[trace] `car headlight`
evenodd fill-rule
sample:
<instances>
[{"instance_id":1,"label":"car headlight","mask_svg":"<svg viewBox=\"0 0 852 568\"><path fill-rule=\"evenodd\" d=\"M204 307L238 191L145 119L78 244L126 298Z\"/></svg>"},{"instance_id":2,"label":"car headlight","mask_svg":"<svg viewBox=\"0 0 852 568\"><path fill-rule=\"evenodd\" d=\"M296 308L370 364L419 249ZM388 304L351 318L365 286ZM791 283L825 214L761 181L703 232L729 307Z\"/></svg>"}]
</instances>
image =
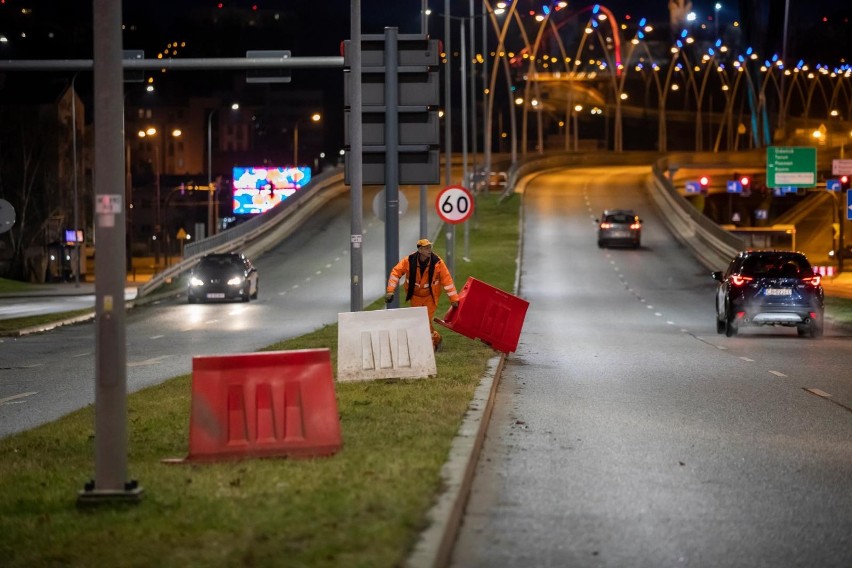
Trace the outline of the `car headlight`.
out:
<instances>
[{"instance_id":1,"label":"car headlight","mask_svg":"<svg viewBox=\"0 0 852 568\"><path fill-rule=\"evenodd\" d=\"M194 287L203 286L204 284L203 280L195 276L191 276L189 282L189 286Z\"/></svg>"},{"instance_id":2,"label":"car headlight","mask_svg":"<svg viewBox=\"0 0 852 568\"><path fill-rule=\"evenodd\" d=\"M242 284L244 279L240 276L237 276L230 278L227 282L228 285L233 286L238 286Z\"/></svg>"}]
</instances>

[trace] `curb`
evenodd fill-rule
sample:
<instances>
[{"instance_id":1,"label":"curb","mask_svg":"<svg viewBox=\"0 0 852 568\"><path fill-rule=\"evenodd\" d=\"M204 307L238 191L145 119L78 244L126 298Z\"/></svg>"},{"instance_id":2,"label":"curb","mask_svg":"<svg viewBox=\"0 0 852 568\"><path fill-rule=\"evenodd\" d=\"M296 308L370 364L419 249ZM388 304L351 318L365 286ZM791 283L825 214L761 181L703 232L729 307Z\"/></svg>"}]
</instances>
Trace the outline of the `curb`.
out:
<instances>
[{"instance_id":1,"label":"curb","mask_svg":"<svg viewBox=\"0 0 852 568\"><path fill-rule=\"evenodd\" d=\"M476 390L468 410L452 443L448 459L442 467L441 480L445 490L427 514L430 525L422 534L405 564L408 568L439 568L448 565L467 501L494 404L495 396L506 358L505 353L489 360L489 368Z\"/></svg>"}]
</instances>

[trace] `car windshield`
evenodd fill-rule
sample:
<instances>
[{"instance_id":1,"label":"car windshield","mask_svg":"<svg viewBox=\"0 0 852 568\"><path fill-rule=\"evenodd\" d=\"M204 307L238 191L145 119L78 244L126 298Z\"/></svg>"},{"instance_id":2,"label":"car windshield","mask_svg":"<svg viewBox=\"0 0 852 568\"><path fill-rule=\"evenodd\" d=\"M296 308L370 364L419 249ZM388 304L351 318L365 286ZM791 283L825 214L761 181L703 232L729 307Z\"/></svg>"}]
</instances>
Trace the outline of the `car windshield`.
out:
<instances>
[{"instance_id":1,"label":"car windshield","mask_svg":"<svg viewBox=\"0 0 852 568\"><path fill-rule=\"evenodd\" d=\"M610 223L627 224L634 222L634 217L635 216L623 213L607 215L605 220Z\"/></svg>"},{"instance_id":2,"label":"car windshield","mask_svg":"<svg viewBox=\"0 0 852 568\"><path fill-rule=\"evenodd\" d=\"M755 256L747 258L743 265L742 274L755 277L765 277L769 278L788 277L794 278L806 276L810 276L813 271L807 260L801 257L784 256L780 257L774 256Z\"/></svg>"},{"instance_id":3,"label":"car windshield","mask_svg":"<svg viewBox=\"0 0 852 568\"><path fill-rule=\"evenodd\" d=\"M212 269L235 268L239 267L237 260L232 257L205 257L200 261L199 266L200 269Z\"/></svg>"}]
</instances>

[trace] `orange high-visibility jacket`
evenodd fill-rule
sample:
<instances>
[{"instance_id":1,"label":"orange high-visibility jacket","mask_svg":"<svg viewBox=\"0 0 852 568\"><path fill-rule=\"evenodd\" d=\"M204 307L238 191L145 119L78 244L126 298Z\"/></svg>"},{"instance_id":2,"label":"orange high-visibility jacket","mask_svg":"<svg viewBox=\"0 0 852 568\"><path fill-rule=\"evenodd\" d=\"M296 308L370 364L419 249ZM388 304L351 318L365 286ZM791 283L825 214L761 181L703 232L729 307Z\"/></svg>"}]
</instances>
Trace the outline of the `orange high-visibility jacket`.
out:
<instances>
[{"instance_id":1,"label":"orange high-visibility jacket","mask_svg":"<svg viewBox=\"0 0 852 568\"><path fill-rule=\"evenodd\" d=\"M460 300L451 276L442 259L433 253L429 263L433 265L431 283L429 276L430 267L428 264L425 270L420 270L417 251L411 255L402 259L392 270L387 284L386 293L394 293L402 276L406 276L405 288L407 292L406 301L414 295L421 297L432 296L436 304L443 287L452 303Z\"/></svg>"}]
</instances>

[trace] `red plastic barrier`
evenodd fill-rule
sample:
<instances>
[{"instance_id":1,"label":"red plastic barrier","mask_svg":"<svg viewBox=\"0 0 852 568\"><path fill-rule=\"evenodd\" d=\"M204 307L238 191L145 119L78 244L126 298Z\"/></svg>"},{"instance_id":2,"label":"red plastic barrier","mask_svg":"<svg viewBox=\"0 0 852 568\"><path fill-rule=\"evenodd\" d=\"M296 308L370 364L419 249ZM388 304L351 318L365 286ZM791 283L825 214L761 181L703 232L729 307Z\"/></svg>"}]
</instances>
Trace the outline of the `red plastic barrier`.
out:
<instances>
[{"instance_id":1,"label":"red plastic barrier","mask_svg":"<svg viewBox=\"0 0 852 568\"><path fill-rule=\"evenodd\" d=\"M342 447L341 431L334 389L329 349L300 350L216 356L193 357L192 402L188 461L214 461L252 457L310 457L331 455Z\"/></svg>"},{"instance_id":2,"label":"red plastic barrier","mask_svg":"<svg viewBox=\"0 0 852 568\"><path fill-rule=\"evenodd\" d=\"M506 353L516 350L528 305L527 301L489 285L470 276L460 293L459 308L450 308L443 319L435 318L436 322L456 332L473 339L479 339L496 350Z\"/></svg>"}]
</instances>

